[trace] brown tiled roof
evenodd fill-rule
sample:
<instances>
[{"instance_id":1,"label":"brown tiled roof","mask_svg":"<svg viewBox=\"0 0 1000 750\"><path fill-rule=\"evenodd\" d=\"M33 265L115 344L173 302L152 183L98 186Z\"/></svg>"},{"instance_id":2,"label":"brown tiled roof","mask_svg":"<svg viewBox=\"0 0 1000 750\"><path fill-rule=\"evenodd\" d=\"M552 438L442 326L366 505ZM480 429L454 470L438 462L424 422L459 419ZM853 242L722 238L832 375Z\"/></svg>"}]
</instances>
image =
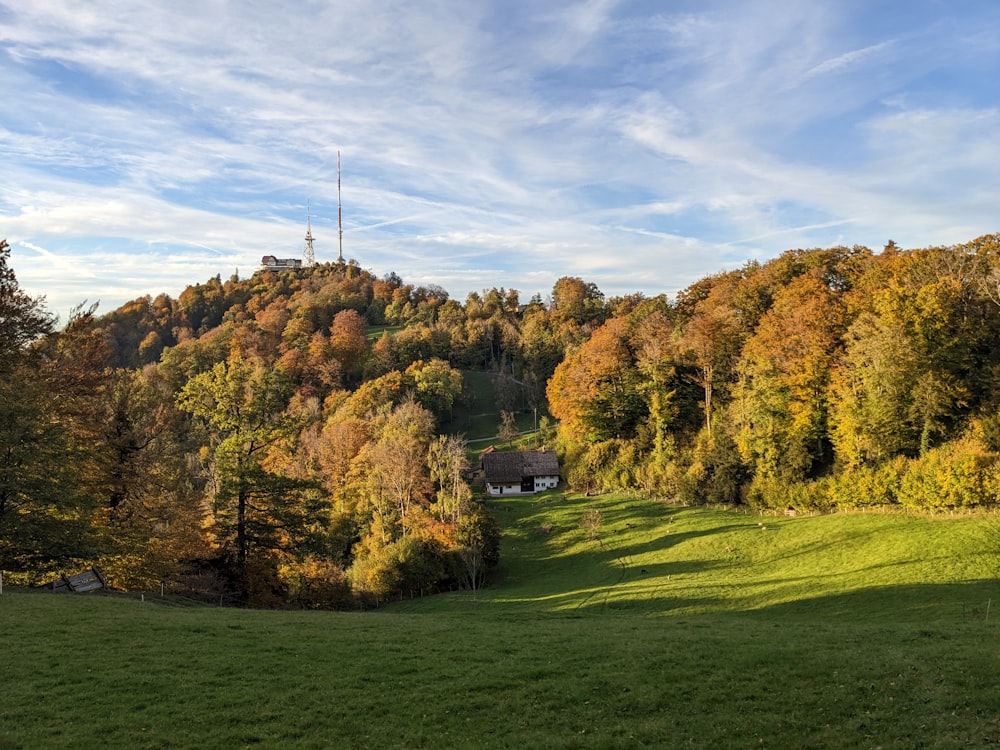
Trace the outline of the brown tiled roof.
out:
<instances>
[{"instance_id":1,"label":"brown tiled roof","mask_svg":"<svg viewBox=\"0 0 1000 750\"><path fill-rule=\"evenodd\" d=\"M486 481L494 484L507 483L518 483L525 477L550 476L559 476L559 467L556 455L553 451L496 451L483 455L483 464Z\"/></svg>"}]
</instances>

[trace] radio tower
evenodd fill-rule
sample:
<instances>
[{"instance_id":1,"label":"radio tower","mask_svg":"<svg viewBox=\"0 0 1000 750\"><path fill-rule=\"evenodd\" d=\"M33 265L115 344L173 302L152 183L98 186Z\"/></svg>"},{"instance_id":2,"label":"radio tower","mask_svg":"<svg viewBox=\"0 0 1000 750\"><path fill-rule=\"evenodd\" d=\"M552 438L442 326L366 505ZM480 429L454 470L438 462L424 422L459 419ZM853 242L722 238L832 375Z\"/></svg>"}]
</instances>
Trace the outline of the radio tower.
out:
<instances>
[{"instance_id":1,"label":"radio tower","mask_svg":"<svg viewBox=\"0 0 1000 750\"><path fill-rule=\"evenodd\" d=\"M306 244L304 252L304 265L308 267L315 266L316 263L313 244L314 238L311 232L311 219L309 205L307 200L307 231L304 239L305 239Z\"/></svg>"},{"instance_id":2,"label":"radio tower","mask_svg":"<svg viewBox=\"0 0 1000 750\"><path fill-rule=\"evenodd\" d=\"M341 167L340 152L338 149L338 263L343 263L342 242L343 233L342 228L341 194Z\"/></svg>"}]
</instances>

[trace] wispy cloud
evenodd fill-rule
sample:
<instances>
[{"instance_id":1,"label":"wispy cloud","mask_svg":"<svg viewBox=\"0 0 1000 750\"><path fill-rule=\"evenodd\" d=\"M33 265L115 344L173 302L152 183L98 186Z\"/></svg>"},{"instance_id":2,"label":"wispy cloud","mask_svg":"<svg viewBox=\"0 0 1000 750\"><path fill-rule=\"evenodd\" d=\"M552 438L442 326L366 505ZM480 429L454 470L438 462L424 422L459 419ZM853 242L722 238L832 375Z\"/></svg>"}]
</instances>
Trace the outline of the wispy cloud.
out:
<instances>
[{"instance_id":1,"label":"wispy cloud","mask_svg":"<svg viewBox=\"0 0 1000 750\"><path fill-rule=\"evenodd\" d=\"M457 296L495 284L545 294L561 275L582 275L610 294L673 292L707 273L793 247L859 243L879 247L890 237L906 245L956 242L996 230L998 117L994 86L1000 64L996 39L982 31L1000 23L1000 8L990 2L971 2L959 12L922 0L895 11L844 3L708 2L682 13L660 4L599 0L550 2L316 3L287 8L261 1L174 2L9 3L0 16L0 84L14 106L0 109L0 235L11 239L17 276L34 293L45 293L56 312L100 296L105 310L139 294L169 292L219 273L250 272L265 252L298 255L309 200L319 259L336 257L336 151L343 155L344 251L378 274L395 271L415 283L439 283Z\"/></svg>"}]
</instances>

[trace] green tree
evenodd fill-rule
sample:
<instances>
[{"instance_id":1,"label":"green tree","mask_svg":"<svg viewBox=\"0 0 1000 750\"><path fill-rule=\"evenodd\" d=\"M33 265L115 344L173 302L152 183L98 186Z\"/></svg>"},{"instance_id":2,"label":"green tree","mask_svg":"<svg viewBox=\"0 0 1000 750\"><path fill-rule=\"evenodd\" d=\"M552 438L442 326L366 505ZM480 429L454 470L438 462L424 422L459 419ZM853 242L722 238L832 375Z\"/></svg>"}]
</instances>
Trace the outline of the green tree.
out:
<instances>
[{"instance_id":1,"label":"green tree","mask_svg":"<svg viewBox=\"0 0 1000 750\"><path fill-rule=\"evenodd\" d=\"M501 535L500 528L493 516L481 505L474 503L459 523L456 535L457 545L457 554L462 566L464 583L474 593L479 591L485 584L488 574L499 564Z\"/></svg>"},{"instance_id":2,"label":"green tree","mask_svg":"<svg viewBox=\"0 0 1000 750\"><path fill-rule=\"evenodd\" d=\"M0 240L0 373L4 373L7 369L18 365L24 358L30 354L27 350L28 345L54 330L54 318L43 309L44 299L32 297L23 291L18 284L14 270L9 266L10 248L6 240Z\"/></svg>"},{"instance_id":3,"label":"green tree","mask_svg":"<svg viewBox=\"0 0 1000 750\"><path fill-rule=\"evenodd\" d=\"M426 362L419 360L415 361L406 369L405 374L412 379L415 397L420 404L437 416L439 420L451 414L456 398L461 394L463 381L461 372L453 368L443 359L433 358Z\"/></svg>"},{"instance_id":4,"label":"green tree","mask_svg":"<svg viewBox=\"0 0 1000 750\"><path fill-rule=\"evenodd\" d=\"M204 421L210 434L210 493L213 507L214 529L224 553L233 563L238 594L243 601L251 601L257 592L250 571L268 565L275 552L293 550L311 514L320 510L309 503L308 484L268 470L268 451L279 441L296 431L285 412L289 386L279 370L238 358L217 364L209 371L196 376L177 395L178 407Z\"/></svg>"},{"instance_id":5,"label":"green tree","mask_svg":"<svg viewBox=\"0 0 1000 750\"><path fill-rule=\"evenodd\" d=\"M10 250L6 241L0 241L0 559L5 570L37 575L59 569L73 561L93 560L94 548L90 522L96 503L87 486L79 481L74 431L75 413L79 406L62 366L70 364L60 359L52 341L41 338L54 336L54 319L42 309L42 299L29 296L20 288L13 269L9 265Z\"/></svg>"}]
</instances>

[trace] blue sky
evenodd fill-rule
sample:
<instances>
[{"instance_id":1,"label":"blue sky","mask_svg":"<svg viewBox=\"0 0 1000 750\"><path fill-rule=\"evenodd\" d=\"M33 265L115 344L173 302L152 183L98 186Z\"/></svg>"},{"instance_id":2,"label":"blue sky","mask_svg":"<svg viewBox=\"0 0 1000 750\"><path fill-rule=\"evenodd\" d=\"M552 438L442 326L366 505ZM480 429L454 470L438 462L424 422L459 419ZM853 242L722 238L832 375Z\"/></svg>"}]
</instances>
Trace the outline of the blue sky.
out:
<instances>
[{"instance_id":1,"label":"blue sky","mask_svg":"<svg viewBox=\"0 0 1000 750\"><path fill-rule=\"evenodd\" d=\"M904 248L964 242L1000 230L1000 7L994 0L827 1L743 0L720 2L457 0L324 2L109 0L0 0L0 236L9 239L18 281L64 319L73 304L100 301L104 313L141 294L171 293L212 276L250 275L264 255L301 256L308 203L319 261L337 258L337 151L342 153L344 254L380 276L395 270L409 283L442 285L455 298L495 285L546 296L559 276L581 276L609 295L673 293L705 275L798 248L862 244L878 250L891 238Z\"/></svg>"}]
</instances>

